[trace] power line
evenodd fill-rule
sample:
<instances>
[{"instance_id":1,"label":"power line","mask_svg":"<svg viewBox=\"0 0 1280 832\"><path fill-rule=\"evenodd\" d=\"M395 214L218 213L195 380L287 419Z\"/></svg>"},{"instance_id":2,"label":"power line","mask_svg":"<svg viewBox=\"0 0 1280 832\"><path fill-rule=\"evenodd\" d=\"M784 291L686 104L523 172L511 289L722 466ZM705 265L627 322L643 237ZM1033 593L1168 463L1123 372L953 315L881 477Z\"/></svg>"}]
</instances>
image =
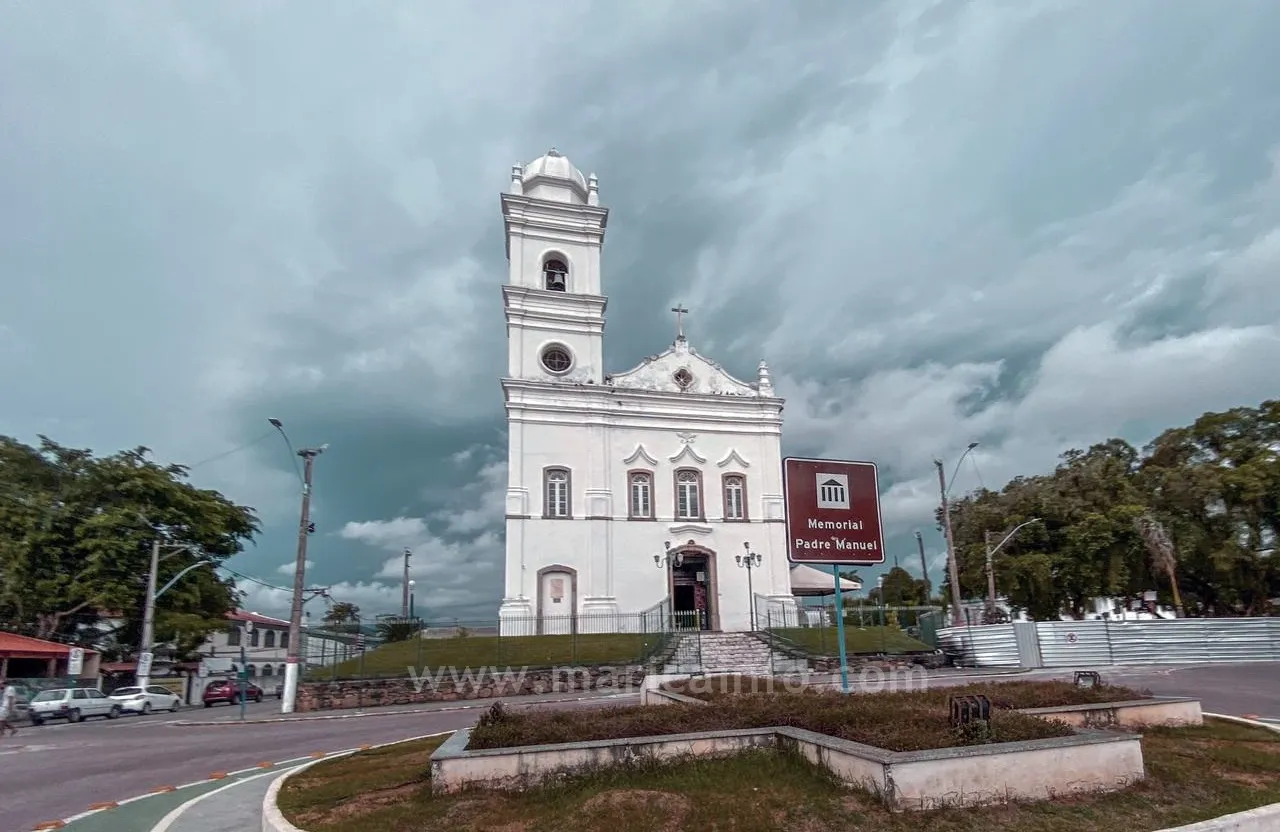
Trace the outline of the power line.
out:
<instances>
[{"instance_id":1,"label":"power line","mask_svg":"<svg viewBox=\"0 0 1280 832\"><path fill-rule=\"evenodd\" d=\"M249 448L260 443L274 432L269 430L251 441L221 453L185 467L189 470L221 459Z\"/></svg>"}]
</instances>

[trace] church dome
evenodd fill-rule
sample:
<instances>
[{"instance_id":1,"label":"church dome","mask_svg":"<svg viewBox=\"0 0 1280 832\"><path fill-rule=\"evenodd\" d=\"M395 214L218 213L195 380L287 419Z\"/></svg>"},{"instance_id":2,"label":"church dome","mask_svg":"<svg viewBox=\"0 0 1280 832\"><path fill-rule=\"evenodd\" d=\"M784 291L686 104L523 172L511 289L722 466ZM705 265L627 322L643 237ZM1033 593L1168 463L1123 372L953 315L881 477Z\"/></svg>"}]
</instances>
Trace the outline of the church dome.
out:
<instances>
[{"instance_id":1,"label":"church dome","mask_svg":"<svg viewBox=\"0 0 1280 832\"><path fill-rule=\"evenodd\" d=\"M524 166L523 179L526 184L536 178L563 180L569 181L585 194L587 187L587 181L583 174L564 156L553 148L544 155Z\"/></svg>"}]
</instances>

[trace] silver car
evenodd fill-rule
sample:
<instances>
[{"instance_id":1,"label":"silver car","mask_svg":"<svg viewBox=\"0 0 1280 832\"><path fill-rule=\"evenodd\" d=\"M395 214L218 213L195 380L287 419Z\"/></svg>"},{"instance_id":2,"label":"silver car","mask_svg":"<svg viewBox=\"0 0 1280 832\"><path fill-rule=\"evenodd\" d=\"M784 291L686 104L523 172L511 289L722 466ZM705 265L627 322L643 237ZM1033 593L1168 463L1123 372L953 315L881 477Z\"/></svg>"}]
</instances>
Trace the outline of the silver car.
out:
<instances>
[{"instance_id":1,"label":"silver car","mask_svg":"<svg viewBox=\"0 0 1280 832\"><path fill-rule=\"evenodd\" d=\"M182 702L181 698L163 686L151 685L144 688L136 686L120 688L114 691L109 698L118 703L124 712L146 715L154 711L164 711L177 712Z\"/></svg>"},{"instance_id":2,"label":"silver car","mask_svg":"<svg viewBox=\"0 0 1280 832\"><path fill-rule=\"evenodd\" d=\"M79 722L92 716L114 719L119 717L122 710L120 704L113 701L96 688L65 688L44 690L34 696L29 705L29 714L32 724L37 726L51 719L65 719L69 722Z\"/></svg>"}]
</instances>

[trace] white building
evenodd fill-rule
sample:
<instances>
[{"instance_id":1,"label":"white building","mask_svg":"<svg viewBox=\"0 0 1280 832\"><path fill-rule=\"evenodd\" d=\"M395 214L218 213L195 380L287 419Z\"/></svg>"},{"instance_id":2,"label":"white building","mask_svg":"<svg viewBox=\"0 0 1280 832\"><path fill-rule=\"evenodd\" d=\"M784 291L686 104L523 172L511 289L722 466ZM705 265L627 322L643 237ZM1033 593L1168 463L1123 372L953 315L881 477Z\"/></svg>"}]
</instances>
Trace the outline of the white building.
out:
<instances>
[{"instance_id":1,"label":"white building","mask_svg":"<svg viewBox=\"0 0 1280 832\"><path fill-rule=\"evenodd\" d=\"M509 347L509 367L501 383L505 396L509 433L505 587L500 612L502 634L652 629L672 611L708 630L742 631L751 628L751 605L796 614L785 537L781 449L783 400L775 395L766 363L761 360L755 381L739 381L692 347L683 332L683 307L674 308L676 338L669 348L623 373L607 373L603 364L606 299L600 258L609 211L600 205L597 177L586 177L555 149L528 165L513 167L509 192L501 195L510 275L503 289ZM738 561L749 553L758 554L762 563L748 571Z\"/></svg>"},{"instance_id":2,"label":"white building","mask_svg":"<svg viewBox=\"0 0 1280 832\"><path fill-rule=\"evenodd\" d=\"M242 648L249 677L264 687L270 687L283 678L289 651L289 621L242 610L227 613L228 627L210 633L198 652L207 659L222 659L229 672L239 672ZM307 627L303 630L302 657L307 667L329 666L358 656L355 634L325 632L318 628ZM245 623L252 624L251 632L245 633Z\"/></svg>"}]
</instances>

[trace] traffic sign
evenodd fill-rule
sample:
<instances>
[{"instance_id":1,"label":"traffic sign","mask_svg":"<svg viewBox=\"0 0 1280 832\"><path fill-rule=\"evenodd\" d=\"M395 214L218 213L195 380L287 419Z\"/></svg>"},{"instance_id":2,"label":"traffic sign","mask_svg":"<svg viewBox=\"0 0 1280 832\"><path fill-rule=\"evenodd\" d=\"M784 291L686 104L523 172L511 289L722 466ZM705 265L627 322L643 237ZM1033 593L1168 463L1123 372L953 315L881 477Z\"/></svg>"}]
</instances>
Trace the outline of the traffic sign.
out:
<instances>
[{"instance_id":1,"label":"traffic sign","mask_svg":"<svg viewBox=\"0 0 1280 832\"><path fill-rule=\"evenodd\" d=\"M84 649L79 647L73 647L69 650L67 675L71 677L79 677L83 671L84 655Z\"/></svg>"},{"instance_id":2,"label":"traffic sign","mask_svg":"<svg viewBox=\"0 0 1280 832\"><path fill-rule=\"evenodd\" d=\"M136 671L136 677L150 677L153 661L153 653L149 652L139 654Z\"/></svg>"},{"instance_id":3,"label":"traffic sign","mask_svg":"<svg viewBox=\"0 0 1280 832\"><path fill-rule=\"evenodd\" d=\"M878 565L886 562L878 493L877 469L874 462L795 458L784 458L784 482L788 558L794 563L833 565Z\"/></svg>"}]
</instances>

